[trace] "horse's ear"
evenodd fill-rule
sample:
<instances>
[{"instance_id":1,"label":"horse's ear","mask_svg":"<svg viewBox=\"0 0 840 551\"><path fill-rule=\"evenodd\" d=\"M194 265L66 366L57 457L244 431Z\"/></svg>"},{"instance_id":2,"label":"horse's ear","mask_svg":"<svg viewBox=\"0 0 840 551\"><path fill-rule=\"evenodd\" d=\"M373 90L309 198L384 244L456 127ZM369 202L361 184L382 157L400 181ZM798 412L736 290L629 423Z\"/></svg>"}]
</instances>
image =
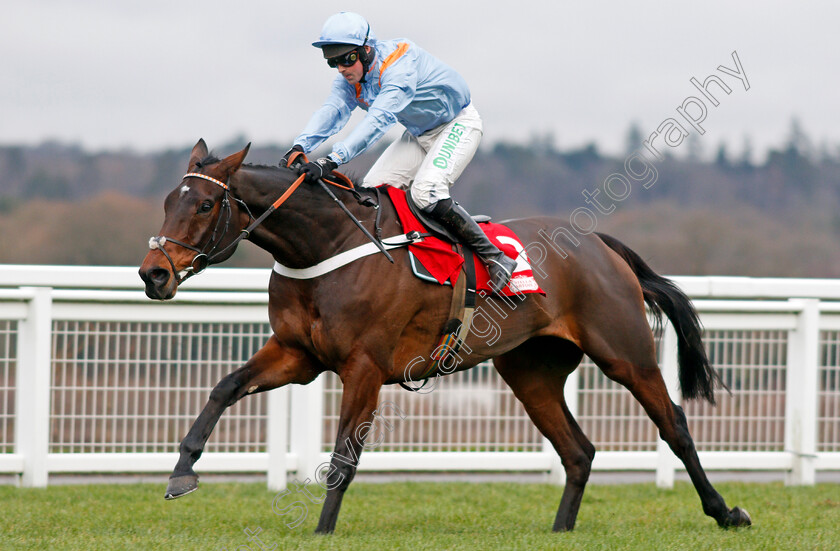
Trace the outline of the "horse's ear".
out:
<instances>
[{"instance_id":1,"label":"horse's ear","mask_svg":"<svg viewBox=\"0 0 840 551\"><path fill-rule=\"evenodd\" d=\"M237 153L231 155L221 161L221 165L228 177L239 169L247 154L251 145L249 142L244 149Z\"/></svg>"},{"instance_id":2,"label":"horse's ear","mask_svg":"<svg viewBox=\"0 0 840 551\"><path fill-rule=\"evenodd\" d=\"M209 152L205 142L202 137L196 144L193 149L191 153L189 162L188 167L188 171L191 171L196 165L200 161L208 156Z\"/></svg>"}]
</instances>

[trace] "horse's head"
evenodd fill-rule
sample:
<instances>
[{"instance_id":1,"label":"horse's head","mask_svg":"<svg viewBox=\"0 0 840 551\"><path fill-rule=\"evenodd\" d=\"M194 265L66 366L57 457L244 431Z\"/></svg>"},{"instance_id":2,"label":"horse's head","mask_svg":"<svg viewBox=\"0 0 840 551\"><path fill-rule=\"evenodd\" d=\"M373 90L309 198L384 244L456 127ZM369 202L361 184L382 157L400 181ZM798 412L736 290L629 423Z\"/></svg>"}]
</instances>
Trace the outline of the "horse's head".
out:
<instances>
[{"instance_id":1,"label":"horse's head","mask_svg":"<svg viewBox=\"0 0 840 551\"><path fill-rule=\"evenodd\" d=\"M145 284L145 292L150 298L164 300L174 297L179 284L187 278L201 272L211 263L217 263L229 258L235 249L234 241L250 217L230 193L228 182L241 165L248 151L250 144L241 151L221 160L209 157L207 146L202 138L194 147L191 154L186 175L164 201L165 218L159 235L150 239L149 244L150 250L140 267L139 274Z\"/></svg>"}]
</instances>

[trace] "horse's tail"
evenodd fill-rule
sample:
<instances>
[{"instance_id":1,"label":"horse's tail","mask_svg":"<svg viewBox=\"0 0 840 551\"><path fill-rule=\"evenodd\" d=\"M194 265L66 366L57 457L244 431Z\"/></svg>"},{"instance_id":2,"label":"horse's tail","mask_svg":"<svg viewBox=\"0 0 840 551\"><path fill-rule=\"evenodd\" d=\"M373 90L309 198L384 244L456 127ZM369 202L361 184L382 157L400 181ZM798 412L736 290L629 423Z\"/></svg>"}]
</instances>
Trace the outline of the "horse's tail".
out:
<instances>
[{"instance_id":1,"label":"horse's tail","mask_svg":"<svg viewBox=\"0 0 840 551\"><path fill-rule=\"evenodd\" d=\"M678 350L679 378L683 397L688 399L701 397L714 404L714 385L716 381L725 388L718 373L711 367L702 342L702 330L699 317L689 298L670 280L656 273L640 256L618 240L608 235L597 233L602 241L626 261L636 276L642 288L644 300L654 316L657 323L661 323L663 312L671 322L678 337Z\"/></svg>"}]
</instances>

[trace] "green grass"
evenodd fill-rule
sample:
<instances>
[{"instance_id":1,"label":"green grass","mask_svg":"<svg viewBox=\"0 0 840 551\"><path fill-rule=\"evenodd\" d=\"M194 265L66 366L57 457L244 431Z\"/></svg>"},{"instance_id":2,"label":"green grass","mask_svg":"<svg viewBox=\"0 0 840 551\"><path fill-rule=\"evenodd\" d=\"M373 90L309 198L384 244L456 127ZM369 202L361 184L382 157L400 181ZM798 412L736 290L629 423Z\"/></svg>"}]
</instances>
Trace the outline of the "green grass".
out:
<instances>
[{"instance_id":1,"label":"green grass","mask_svg":"<svg viewBox=\"0 0 840 551\"><path fill-rule=\"evenodd\" d=\"M831 483L806 488L769 484L722 483L717 486L730 505L748 509L755 525L749 529L723 530L703 514L697 497L691 485L679 482L673 490L661 490L650 484L588 487L574 532L555 534L550 531L561 489L550 485L503 483L356 483L348 490L334 536L314 536L320 506L310 506L306 522L292 530L283 525L292 518L272 513L273 494L262 484L206 483L194 494L168 503L161 498L166 484L56 486L45 489L0 488L0 549L75 550L179 549L190 550L246 550L249 543L243 529L263 528L259 537L269 548L282 549L412 549L472 549L667 550L840 550L840 486ZM279 502L285 507L293 502L287 496ZM254 541L250 549L260 549Z\"/></svg>"}]
</instances>

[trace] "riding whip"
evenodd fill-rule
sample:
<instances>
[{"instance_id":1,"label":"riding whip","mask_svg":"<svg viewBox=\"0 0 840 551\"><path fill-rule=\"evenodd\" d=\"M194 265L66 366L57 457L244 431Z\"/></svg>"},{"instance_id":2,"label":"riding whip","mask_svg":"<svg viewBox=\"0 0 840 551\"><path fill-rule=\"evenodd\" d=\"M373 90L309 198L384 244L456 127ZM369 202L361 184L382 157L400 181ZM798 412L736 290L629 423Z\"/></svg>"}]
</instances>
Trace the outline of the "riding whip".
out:
<instances>
[{"instance_id":1,"label":"riding whip","mask_svg":"<svg viewBox=\"0 0 840 551\"><path fill-rule=\"evenodd\" d=\"M371 241L375 244L391 263L394 263L394 260L384 247L381 241L375 238L349 210L337 196L333 193L322 179L318 179L318 183L340 207L364 234Z\"/></svg>"}]
</instances>

